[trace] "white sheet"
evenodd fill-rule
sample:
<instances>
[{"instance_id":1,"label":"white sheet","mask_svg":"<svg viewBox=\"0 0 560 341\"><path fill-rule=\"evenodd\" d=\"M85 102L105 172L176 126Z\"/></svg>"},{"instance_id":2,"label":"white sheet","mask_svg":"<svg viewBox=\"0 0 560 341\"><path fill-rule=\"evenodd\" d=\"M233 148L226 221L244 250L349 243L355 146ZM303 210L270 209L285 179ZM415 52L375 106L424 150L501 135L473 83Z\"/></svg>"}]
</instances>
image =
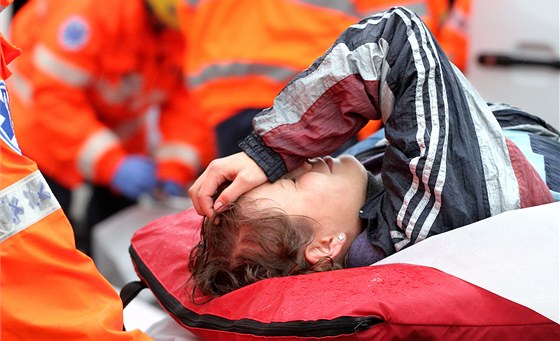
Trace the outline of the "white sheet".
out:
<instances>
[{"instance_id":1,"label":"white sheet","mask_svg":"<svg viewBox=\"0 0 560 341\"><path fill-rule=\"evenodd\" d=\"M532 309L560 324L560 202L524 209L506 212L484 220L437 236L431 237L414 246L401 251L375 264L403 263L423 265L438 269Z\"/></svg>"}]
</instances>

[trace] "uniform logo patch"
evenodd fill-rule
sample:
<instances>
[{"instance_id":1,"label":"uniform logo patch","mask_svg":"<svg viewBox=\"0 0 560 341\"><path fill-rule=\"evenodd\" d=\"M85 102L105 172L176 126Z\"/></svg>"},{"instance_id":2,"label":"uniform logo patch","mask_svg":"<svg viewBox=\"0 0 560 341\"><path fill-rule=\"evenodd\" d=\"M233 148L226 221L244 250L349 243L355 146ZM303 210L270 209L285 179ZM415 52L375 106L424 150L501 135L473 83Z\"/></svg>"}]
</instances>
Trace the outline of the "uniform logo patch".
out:
<instances>
[{"instance_id":1,"label":"uniform logo patch","mask_svg":"<svg viewBox=\"0 0 560 341\"><path fill-rule=\"evenodd\" d=\"M77 16L73 16L66 20L62 25L60 31L59 37L59 41L62 47L70 51L75 51L81 49L89 41L90 35L90 28L88 23L81 17Z\"/></svg>"},{"instance_id":2,"label":"uniform logo patch","mask_svg":"<svg viewBox=\"0 0 560 341\"><path fill-rule=\"evenodd\" d=\"M15 151L21 155L21 152L16 139L10 113L8 92L5 83L0 79L0 138L10 147Z\"/></svg>"}]
</instances>

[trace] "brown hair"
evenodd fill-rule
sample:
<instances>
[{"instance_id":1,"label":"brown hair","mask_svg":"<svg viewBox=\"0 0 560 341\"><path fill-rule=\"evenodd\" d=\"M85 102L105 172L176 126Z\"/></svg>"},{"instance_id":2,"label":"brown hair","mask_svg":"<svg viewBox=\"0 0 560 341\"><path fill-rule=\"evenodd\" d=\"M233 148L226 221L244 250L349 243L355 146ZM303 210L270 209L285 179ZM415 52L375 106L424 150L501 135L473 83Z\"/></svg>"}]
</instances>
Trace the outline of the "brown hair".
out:
<instances>
[{"instance_id":1,"label":"brown hair","mask_svg":"<svg viewBox=\"0 0 560 341\"><path fill-rule=\"evenodd\" d=\"M205 217L200 234L200 241L191 251L188 264L191 275L192 289L191 300L195 301L196 289L211 298L219 296L263 279L330 270L341 267L328 257L314 264L308 263L305 257L305 247L314 239L313 225L315 221L310 218L302 216L290 216L278 209L271 208L256 210L251 203L243 200L231 204L209 219Z\"/></svg>"}]
</instances>

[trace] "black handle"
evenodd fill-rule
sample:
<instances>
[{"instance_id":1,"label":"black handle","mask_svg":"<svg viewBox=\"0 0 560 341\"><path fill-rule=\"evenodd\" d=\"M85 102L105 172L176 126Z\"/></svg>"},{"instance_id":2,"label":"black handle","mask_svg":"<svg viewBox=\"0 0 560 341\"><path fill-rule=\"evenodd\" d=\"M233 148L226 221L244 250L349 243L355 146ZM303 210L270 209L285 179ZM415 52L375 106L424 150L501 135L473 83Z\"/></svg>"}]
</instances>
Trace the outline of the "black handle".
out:
<instances>
[{"instance_id":1,"label":"black handle","mask_svg":"<svg viewBox=\"0 0 560 341\"><path fill-rule=\"evenodd\" d=\"M527 66L548 67L560 69L560 59L552 59L548 60L540 59L523 58L510 56L506 55L492 54L481 54L478 58L479 63L486 66L504 66L508 67L517 66Z\"/></svg>"}]
</instances>

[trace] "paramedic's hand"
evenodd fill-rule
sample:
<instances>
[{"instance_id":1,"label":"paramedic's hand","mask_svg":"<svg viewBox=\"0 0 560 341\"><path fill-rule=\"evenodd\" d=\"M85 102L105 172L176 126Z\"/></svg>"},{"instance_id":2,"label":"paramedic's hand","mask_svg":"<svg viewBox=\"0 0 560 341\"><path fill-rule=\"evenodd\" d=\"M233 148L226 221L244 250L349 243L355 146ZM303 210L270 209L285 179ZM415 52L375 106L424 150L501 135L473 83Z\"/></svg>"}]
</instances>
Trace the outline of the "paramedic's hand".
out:
<instances>
[{"instance_id":1,"label":"paramedic's hand","mask_svg":"<svg viewBox=\"0 0 560 341\"><path fill-rule=\"evenodd\" d=\"M144 193L151 193L155 187L157 182L156 177L156 168L154 163L150 158L139 155L135 155L126 157L119 166L110 184L123 195L133 200L137 200L140 195Z\"/></svg>"},{"instance_id":2,"label":"paramedic's hand","mask_svg":"<svg viewBox=\"0 0 560 341\"><path fill-rule=\"evenodd\" d=\"M189 195L198 214L211 217L214 211L225 205L234 201L243 194L269 180L263 170L244 152L241 152L236 154L215 160L210 163L206 169L189 189ZM212 199L221 185L228 181L232 181L230 185L222 191L214 203Z\"/></svg>"}]
</instances>

